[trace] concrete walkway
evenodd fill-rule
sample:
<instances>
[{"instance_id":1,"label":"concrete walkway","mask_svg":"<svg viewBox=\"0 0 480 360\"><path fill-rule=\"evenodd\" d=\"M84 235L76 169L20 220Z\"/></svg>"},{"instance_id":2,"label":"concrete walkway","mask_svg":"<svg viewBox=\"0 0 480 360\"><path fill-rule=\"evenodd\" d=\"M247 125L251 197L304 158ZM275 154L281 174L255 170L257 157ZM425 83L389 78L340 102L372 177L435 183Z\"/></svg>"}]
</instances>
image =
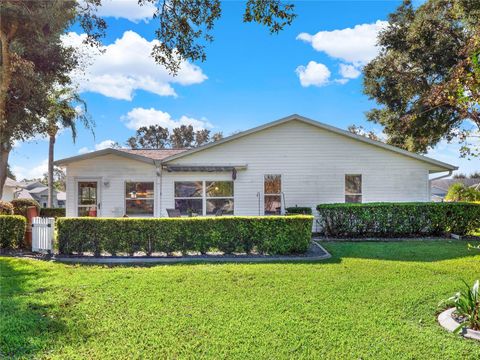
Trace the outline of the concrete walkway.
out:
<instances>
[{"instance_id":1,"label":"concrete walkway","mask_svg":"<svg viewBox=\"0 0 480 360\"><path fill-rule=\"evenodd\" d=\"M326 251L318 242L313 241L307 254L298 256L273 256L251 255L239 255L235 256L225 255L199 255L172 257L145 257L141 256L133 257L126 256L120 257L93 257L89 256L77 257L52 256L51 260L64 263L89 264L163 264L188 263L264 263L284 261L293 262L318 261L330 258L331 254Z\"/></svg>"}]
</instances>

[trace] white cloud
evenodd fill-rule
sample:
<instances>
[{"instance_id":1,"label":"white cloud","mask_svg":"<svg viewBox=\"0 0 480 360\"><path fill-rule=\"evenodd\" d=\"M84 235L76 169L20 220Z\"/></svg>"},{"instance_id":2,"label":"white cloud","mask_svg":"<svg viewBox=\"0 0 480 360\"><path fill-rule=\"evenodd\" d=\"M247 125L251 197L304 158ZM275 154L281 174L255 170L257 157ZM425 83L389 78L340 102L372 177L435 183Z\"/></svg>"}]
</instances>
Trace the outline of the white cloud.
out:
<instances>
[{"instance_id":1,"label":"white cloud","mask_svg":"<svg viewBox=\"0 0 480 360\"><path fill-rule=\"evenodd\" d=\"M138 0L102 0L102 4L97 11L97 15L104 17L124 18L136 23L143 21L147 22L152 18L154 13L156 9L154 4L147 2L142 6L138 5Z\"/></svg>"},{"instance_id":2,"label":"white cloud","mask_svg":"<svg viewBox=\"0 0 480 360\"><path fill-rule=\"evenodd\" d=\"M75 47L78 51L82 53L89 63L83 64L82 70L78 69L71 76L78 85L80 91L87 91L99 93L104 96L131 101L135 90L144 90L162 96L177 96L172 84L179 84L185 86L202 83L207 77L198 66L184 60L177 75L172 77L163 66L156 64L150 53L154 45L158 44L157 40L149 41L133 31L126 31L123 36L110 45L102 46L102 52L83 43L86 35L73 32L64 35L62 39L64 44Z\"/></svg>"},{"instance_id":3,"label":"white cloud","mask_svg":"<svg viewBox=\"0 0 480 360\"><path fill-rule=\"evenodd\" d=\"M313 35L306 33L302 33L297 36L297 39L310 43L315 50L324 52L330 56L358 66L367 63L371 60L378 54L377 39L378 32L387 26L388 22L379 20L372 24L363 24L357 25L352 28L347 28L339 30L327 31L321 31Z\"/></svg>"},{"instance_id":4,"label":"white cloud","mask_svg":"<svg viewBox=\"0 0 480 360\"><path fill-rule=\"evenodd\" d=\"M303 87L314 86L323 86L329 83L329 79L331 74L329 70L324 64L318 63L314 61L310 61L306 67L302 65L297 67L295 70L300 80L300 82Z\"/></svg>"},{"instance_id":5,"label":"white cloud","mask_svg":"<svg viewBox=\"0 0 480 360\"><path fill-rule=\"evenodd\" d=\"M341 76L342 75L344 79L354 79L360 76L361 75L361 71L358 70L355 66L346 64L340 64L340 68L339 72Z\"/></svg>"},{"instance_id":6,"label":"white cloud","mask_svg":"<svg viewBox=\"0 0 480 360\"><path fill-rule=\"evenodd\" d=\"M95 150L102 150L107 148L111 148L116 142L113 140L105 140L95 145Z\"/></svg>"},{"instance_id":7,"label":"white cloud","mask_svg":"<svg viewBox=\"0 0 480 360\"><path fill-rule=\"evenodd\" d=\"M208 128L213 128L212 124L205 119L196 119L183 115L177 120L173 119L169 113L152 108L148 109L144 108L135 108L120 118L125 122L125 126L130 129L135 130L142 126L159 125L170 130L181 125L192 125L195 131L196 130Z\"/></svg>"},{"instance_id":8,"label":"white cloud","mask_svg":"<svg viewBox=\"0 0 480 360\"><path fill-rule=\"evenodd\" d=\"M44 160L39 163L35 166L27 168L20 166L17 165L12 167L12 171L16 176L19 180L27 179L42 178L44 173L48 172L48 158L45 158Z\"/></svg>"},{"instance_id":9,"label":"white cloud","mask_svg":"<svg viewBox=\"0 0 480 360\"><path fill-rule=\"evenodd\" d=\"M85 154L90 152L95 151L101 150L113 147L116 142L116 141L108 139L108 140L101 141L100 143L94 145L94 150L90 149L87 147L83 147L79 149L78 154Z\"/></svg>"}]
</instances>

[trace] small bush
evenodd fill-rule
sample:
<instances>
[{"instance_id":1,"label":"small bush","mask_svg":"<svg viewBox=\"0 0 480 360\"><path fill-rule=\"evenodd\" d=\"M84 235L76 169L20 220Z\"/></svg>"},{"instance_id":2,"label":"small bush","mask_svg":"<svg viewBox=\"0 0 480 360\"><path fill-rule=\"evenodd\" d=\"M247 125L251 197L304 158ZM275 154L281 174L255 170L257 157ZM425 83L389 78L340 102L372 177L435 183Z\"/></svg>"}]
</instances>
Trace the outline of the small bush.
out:
<instances>
[{"instance_id":1,"label":"small bush","mask_svg":"<svg viewBox=\"0 0 480 360\"><path fill-rule=\"evenodd\" d=\"M308 215L312 215L312 208L310 207L300 207L294 206L296 207L288 207L285 209L287 213L287 215L295 214Z\"/></svg>"},{"instance_id":2,"label":"small bush","mask_svg":"<svg viewBox=\"0 0 480 360\"><path fill-rule=\"evenodd\" d=\"M27 211L28 207L36 206L38 214L40 211L40 204L36 201L32 199L15 199L11 201L11 202L13 206L15 215L21 215L26 217L27 215Z\"/></svg>"},{"instance_id":3,"label":"small bush","mask_svg":"<svg viewBox=\"0 0 480 360\"><path fill-rule=\"evenodd\" d=\"M41 208L40 211L40 216L43 217L53 218L64 217L66 216L66 209L64 208Z\"/></svg>"},{"instance_id":4,"label":"small bush","mask_svg":"<svg viewBox=\"0 0 480 360\"><path fill-rule=\"evenodd\" d=\"M480 330L480 280L476 280L471 288L465 281L465 285L464 289L440 304L440 305L455 306L457 314L461 316L465 319L453 332L458 334L464 327L474 330Z\"/></svg>"},{"instance_id":5,"label":"small bush","mask_svg":"<svg viewBox=\"0 0 480 360\"><path fill-rule=\"evenodd\" d=\"M26 226L26 221L25 217L16 215L0 215L0 248L4 249L9 248L19 248L23 247L24 243L24 239Z\"/></svg>"},{"instance_id":6,"label":"small bush","mask_svg":"<svg viewBox=\"0 0 480 360\"><path fill-rule=\"evenodd\" d=\"M323 231L327 236L342 237L365 237L374 236L385 237L438 235L451 232L462 236L480 228L480 205L471 203L424 203L379 203L347 204L343 203L335 204L323 204L317 206Z\"/></svg>"},{"instance_id":7,"label":"small bush","mask_svg":"<svg viewBox=\"0 0 480 360\"><path fill-rule=\"evenodd\" d=\"M480 201L480 191L474 189L466 186L462 183L455 183L450 186L446 195L445 198L446 201L456 201L454 202L462 201L469 202Z\"/></svg>"},{"instance_id":8,"label":"small bush","mask_svg":"<svg viewBox=\"0 0 480 360\"><path fill-rule=\"evenodd\" d=\"M148 254L155 252L161 252L170 253L176 251L186 252L193 251L204 253L211 249L218 249L226 253L239 252L251 252L255 247L260 253L281 254L302 253L307 250L310 242L313 216L296 216L242 217L232 217L226 216L216 217L176 218L61 218L57 219L58 231L59 252L63 254L90 252L98 255L104 251L113 255L121 252L131 254L138 251L142 251Z\"/></svg>"},{"instance_id":9,"label":"small bush","mask_svg":"<svg viewBox=\"0 0 480 360\"><path fill-rule=\"evenodd\" d=\"M13 205L9 202L0 200L0 215L13 215Z\"/></svg>"}]
</instances>

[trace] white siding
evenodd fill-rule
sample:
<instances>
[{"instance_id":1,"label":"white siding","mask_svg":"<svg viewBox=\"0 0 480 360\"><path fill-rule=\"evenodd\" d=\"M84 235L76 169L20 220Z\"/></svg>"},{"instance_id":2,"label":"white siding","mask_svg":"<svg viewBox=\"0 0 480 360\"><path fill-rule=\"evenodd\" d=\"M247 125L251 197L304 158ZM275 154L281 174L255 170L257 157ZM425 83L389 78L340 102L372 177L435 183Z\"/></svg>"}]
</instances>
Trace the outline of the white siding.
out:
<instances>
[{"instance_id":1,"label":"white siding","mask_svg":"<svg viewBox=\"0 0 480 360\"><path fill-rule=\"evenodd\" d=\"M103 217L116 217L123 216L125 212L125 202L124 189L126 181L151 181L155 182L155 194L158 194L158 184L155 166L142 162L113 155L107 155L72 163L67 166L67 189L66 212L67 216L76 216L77 208L76 210L77 182L86 179L99 180L100 190L99 194L100 198L101 208L99 214ZM155 205L155 215L158 215L158 196L156 196ZM104 183L109 183L108 187Z\"/></svg>"},{"instance_id":2,"label":"white siding","mask_svg":"<svg viewBox=\"0 0 480 360\"><path fill-rule=\"evenodd\" d=\"M257 215L259 210L257 193L260 195L260 213L263 213L263 184L264 174L281 174L286 206L309 206L314 208L318 203L344 202L344 174L362 174L363 202L390 201L429 201L428 174L435 166L415 159L318 128L300 121L290 121L175 160L169 164L204 165L247 164L247 169L238 171L234 186L236 215ZM156 166L114 155L105 155L91 159L74 162L67 166L67 216L76 216L76 181L82 178L100 178L101 216L122 216L124 212L124 181L155 181L155 216L166 216L166 208L174 208L174 181L191 180L231 180L231 172L207 173L191 172L187 173L162 171L162 177L156 176ZM110 186L103 186L107 181Z\"/></svg>"},{"instance_id":3,"label":"white siding","mask_svg":"<svg viewBox=\"0 0 480 360\"><path fill-rule=\"evenodd\" d=\"M428 182L429 164L374 146L327 131L299 121L291 121L286 123L198 152L171 162L173 164L248 164L247 170L238 171L235 187L235 215L258 215L258 203L257 192L261 195L261 210L263 214L263 174L281 174L286 206L307 206L314 207L319 203L344 202L344 174L362 174L363 202L390 201L428 201ZM166 201L170 207L173 203L172 189L174 179L179 177L178 173L171 173L163 177L163 187ZM191 173L180 176L201 180L207 178ZM230 178L230 174L224 174L224 178Z\"/></svg>"},{"instance_id":4,"label":"white siding","mask_svg":"<svg viewBox=\"0 0 480 360\"><path fill-rule=\"evenodd\" d=\"M14 196L15 188L8 186L4 186L3 189L3 194L1 200L6 201L10 201L14 199Z\"/></svg>"}]
</instances>

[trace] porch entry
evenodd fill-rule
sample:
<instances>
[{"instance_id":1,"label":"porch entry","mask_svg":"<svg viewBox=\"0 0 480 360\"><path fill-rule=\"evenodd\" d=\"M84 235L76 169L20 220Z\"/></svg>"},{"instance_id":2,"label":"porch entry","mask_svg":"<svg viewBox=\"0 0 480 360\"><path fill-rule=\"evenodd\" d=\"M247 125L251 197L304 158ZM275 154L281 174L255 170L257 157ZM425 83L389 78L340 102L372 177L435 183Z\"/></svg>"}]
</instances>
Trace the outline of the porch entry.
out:
<instances>
[{"instance_id":1,"label":"porch entry","mask_svg":"<svg viewBox=\"0 0 480 360\"><path fill-rule=\"evenodd\" d=\"M99 180L82 180L77 182L77 216L82 217L95 217L99 216L100 207L99 196Z\"/></svg>"}]
</instances>

